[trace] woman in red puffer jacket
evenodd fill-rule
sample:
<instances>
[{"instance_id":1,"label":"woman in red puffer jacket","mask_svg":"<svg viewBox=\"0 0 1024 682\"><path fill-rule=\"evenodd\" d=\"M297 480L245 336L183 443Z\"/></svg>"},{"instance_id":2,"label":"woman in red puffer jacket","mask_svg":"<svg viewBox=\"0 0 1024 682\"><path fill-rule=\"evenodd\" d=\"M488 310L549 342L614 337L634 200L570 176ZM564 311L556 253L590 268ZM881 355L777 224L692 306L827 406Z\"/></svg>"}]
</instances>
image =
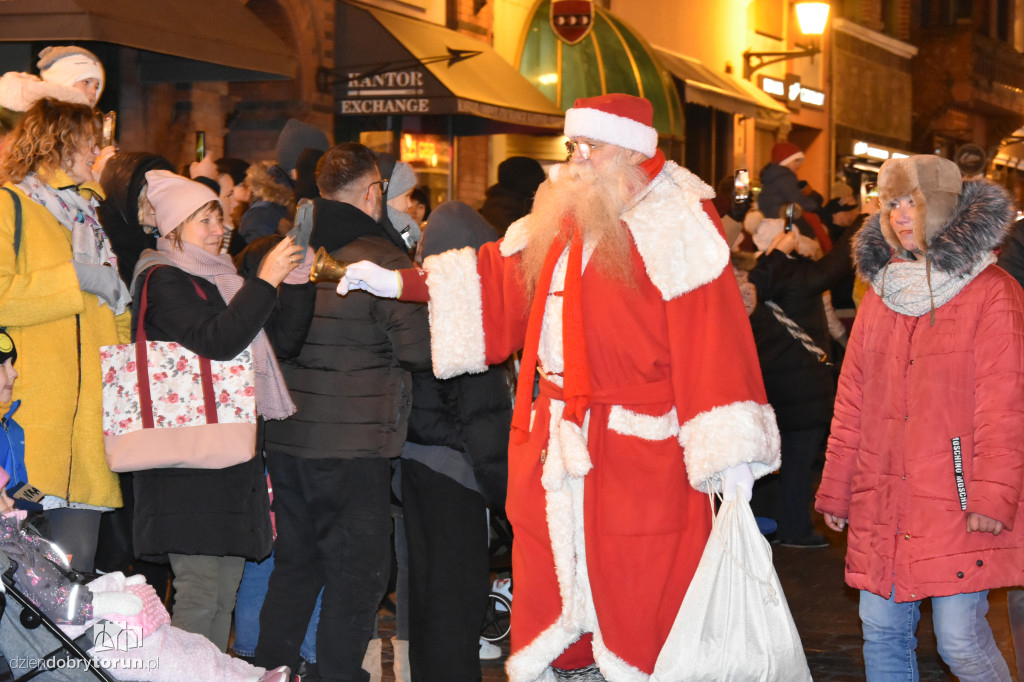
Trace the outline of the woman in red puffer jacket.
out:
<instances>
[{"instance_id":1,"label":"woman in red puffer jacket","mask_svg":"<svg viewBox=\"0 0 1024 682\"><path fill-rule=\"evenodd\" d=\"M1020 505L1024 465L1024 290L995 264L994 250L1006 236L1011 204L1004 190L984 180L962 183L956 164L933 155L888 160L878 176L882 212L872 217L858 235L855 252L860 273L873 284L858 313L839 384L826 463L815 506L837 532L850 524L845 582L861 591L860 612L865 637L864 654L868 679L917 679L916 637L920 600L931 597L939 653L960 680L1010 680L1009 673L986 620L988 589L1019 584L1024 566L1024 505Z\"/></svg>"}]
</instances>

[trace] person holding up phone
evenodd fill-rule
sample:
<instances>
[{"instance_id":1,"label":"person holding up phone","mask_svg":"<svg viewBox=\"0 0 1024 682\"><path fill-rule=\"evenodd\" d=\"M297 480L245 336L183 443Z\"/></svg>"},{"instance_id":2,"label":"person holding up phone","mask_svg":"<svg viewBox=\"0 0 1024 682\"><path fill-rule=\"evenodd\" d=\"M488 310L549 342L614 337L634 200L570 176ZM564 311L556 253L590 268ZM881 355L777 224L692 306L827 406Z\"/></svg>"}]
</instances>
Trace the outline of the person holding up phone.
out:
<instances>
[{"instance_id":1,"label":"person holding up phone","mask_svg":"<svg viewBox=\"0 0 1024 682\"><path fill-rule=\"evenodd\" d=\"M785 141L774 144L770 161L760 173L762 187L758 199L759 208L766 219L780 218L786 203L797 203L803 211L814 213L822 207L822 195L810 190L806 182L798 179L796 173L804 159L804 153L793 143Z\"/></svg>"},{"instance_id":2,"label":"person holding up phone","mask_svg":"<svg viewBox=\"0 0 1024 682\"><path fill-rule=\"evenodd\" d=\"M719 181L713 203L722 221L727 243L731 249L738 248L739 238L743 231L743 222L752 204L752 196L749 176L749 172L745 169L738 169L734 175L724 177Z\"/></svg>"}]
</instances>

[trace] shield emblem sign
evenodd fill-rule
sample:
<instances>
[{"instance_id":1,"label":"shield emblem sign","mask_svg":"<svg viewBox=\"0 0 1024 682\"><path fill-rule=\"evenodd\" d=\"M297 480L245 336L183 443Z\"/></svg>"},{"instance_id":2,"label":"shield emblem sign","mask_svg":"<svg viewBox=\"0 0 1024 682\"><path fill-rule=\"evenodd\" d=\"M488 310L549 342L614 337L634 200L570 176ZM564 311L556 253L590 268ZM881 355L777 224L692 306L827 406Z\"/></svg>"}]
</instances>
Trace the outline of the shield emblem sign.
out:
<instances>
[{"instance_id":1,"label":"shield emblem sign","mask_svg":"<svg viewBox=\"0 0 1024 682\"><path fill-rule=\"evenodd\" d=\"M553 0L551 4L551 14L550 21L552 29L559 38L566 43L572 45L581 41L591 30L594 18L594 9L592 0Z\"/></svg>"}]
</instances>

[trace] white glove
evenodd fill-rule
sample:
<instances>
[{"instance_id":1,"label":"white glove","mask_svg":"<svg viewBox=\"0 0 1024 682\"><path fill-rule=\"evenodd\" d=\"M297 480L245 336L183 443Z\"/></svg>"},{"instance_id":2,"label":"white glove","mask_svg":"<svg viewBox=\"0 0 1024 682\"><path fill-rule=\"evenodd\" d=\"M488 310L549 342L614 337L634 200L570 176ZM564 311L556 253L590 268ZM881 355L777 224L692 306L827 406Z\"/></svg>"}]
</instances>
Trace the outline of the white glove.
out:
<instances>
[{"instance_id":1,"label":"white glove","mask_svg":"<svg viewBox=\"0 0 1024 682\"><path fill-rule=\"evenodd\" d=\"M722 489L724 501L728 502L734 499L738 493L742 494L748 503L751 500L754 481L754 476L748 463L742 463L728 468L719 473L722 480Z\"/></svg>"},{"instance_id":2,"label":"white glove","mask_svg":"<svg viewBox=\"0 0 1024 682\"><path fill-rule=\"evenodd\" d=\"M142 600L136 595L126 592L99 592L93 594L93 617L101 619L113 614L124 616L134 616L141 612L143 605Z\"/></svg>"},{"instance_id":3,"label":"white glove","mask_svg":"<svg viewBox=\"0 0 1024 682\"><path fill-rule=\"evenodd\" d=\"M345 275L340 281L337 288L337 293L343 296L355 289L361 289L382 298L397 298L401 288L401 277L396 271L386 269L368 261L361 261L347 266Z\"/></svg>"}]
</instances>

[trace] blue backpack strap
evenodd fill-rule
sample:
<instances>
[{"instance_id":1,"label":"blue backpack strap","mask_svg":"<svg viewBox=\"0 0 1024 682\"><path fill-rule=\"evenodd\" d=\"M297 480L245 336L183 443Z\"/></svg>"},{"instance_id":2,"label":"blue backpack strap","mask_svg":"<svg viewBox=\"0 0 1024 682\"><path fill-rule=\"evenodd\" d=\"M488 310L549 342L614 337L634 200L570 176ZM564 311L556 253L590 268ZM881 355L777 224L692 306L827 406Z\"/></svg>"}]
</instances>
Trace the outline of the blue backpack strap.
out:
<instances>
[{"instance_id":1,"label":"blue backpack strap","mask_svg":"<svg viewBox=\"0 0 1024 682\"><path fill-rule=\"evenodd\" d=\"M20 200L16 192L8 187L0 187L10 194L14 205L15 217L15 227L13 243L14 247L15 258L17 258L20 249L20 245L22 224L22 208Z\"/></svg>"}]
</instances>

